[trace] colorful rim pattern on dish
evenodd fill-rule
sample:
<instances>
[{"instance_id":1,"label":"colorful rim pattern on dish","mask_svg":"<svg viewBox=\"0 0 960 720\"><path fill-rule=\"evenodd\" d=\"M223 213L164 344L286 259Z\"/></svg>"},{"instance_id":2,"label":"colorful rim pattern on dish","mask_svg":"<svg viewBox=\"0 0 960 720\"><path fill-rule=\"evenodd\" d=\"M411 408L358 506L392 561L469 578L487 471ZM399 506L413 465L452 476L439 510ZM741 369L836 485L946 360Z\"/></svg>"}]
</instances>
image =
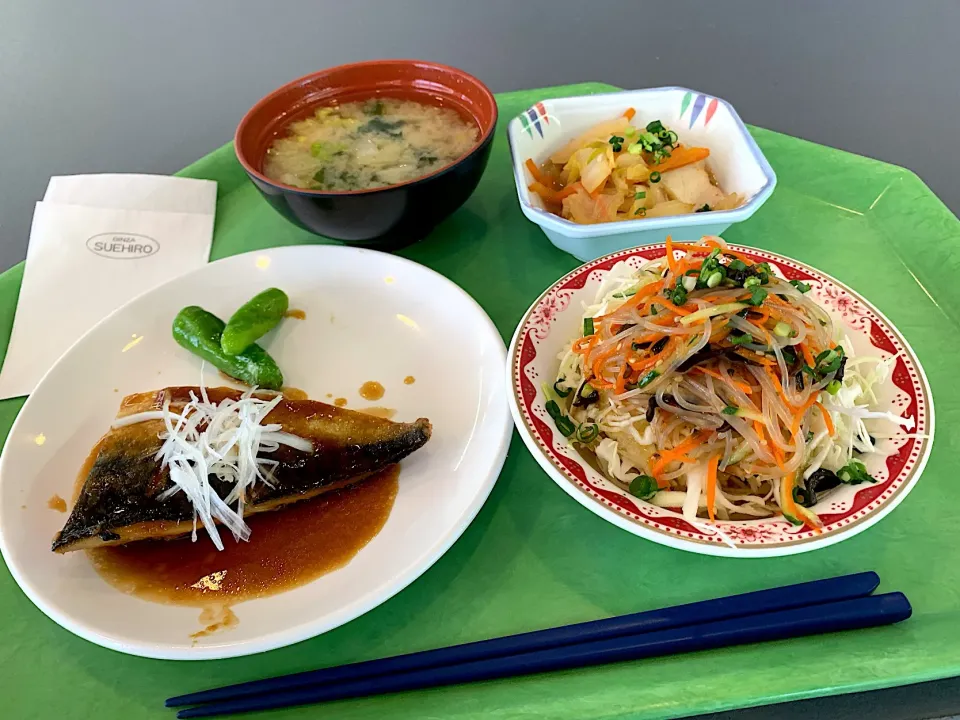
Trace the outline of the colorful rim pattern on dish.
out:
<instances>
[{"instance_id":1,"label":"colorful rim pattern on dish","mask_svg":"<svg viewBox=\"0 0 960 720\"><path fill-rule=\"evenodd\" d=\"M719 106L719 99L687 90L681 101L679 117L682 119L687 110L691 108L688 124L688 129L692 129L703 113L703 126L707 128L716 113ZM538 102L517 116L523 129L532 138L535 129L540 138L544 138L544 126L551 124L551 117L542 102ZM554 116L554 122L558 122Z\"/></svg>"},{"instance_id":2,"label":"colorful rim pattern on dish","mask_svg":"<svg viewBox=\"0 0 960 720\"><path fill-rule=\"evenodd\" d=\"M856 490L851 506L832 512L818 511L825 527L818 533L804 526L795 527L782 517L744 521L720 521L718 533L706 519L693 525L675 511L648 504L618 489L583 461L576 450L558 451L567 441L555 431L537 391L541 378L531 378L532 366L557 314L566 309L575 292L585 287L592 274L598 278L622 260L640 263L664 255L664 244L626 250L594 260L569 273L540 296L521 321L513 342L510 363L511 385L519 416L541 457L578 490L600 505L646 530L663 537L667 545L680 546L689 542L706 546L702 552L726 555L746 555L739 550L790 548L784 554L813 550L812 544L829 544L850 535L851 528L864 529L894 508L916 482L928 458L933 440L934 416L929 387L917 357L904 338L882 314L855 291L823 272L775 253L744 246L729 246L759 262L767 261L788 280L797 279L812 284L820 302L844 323L847 330L869 338L870 345L898 358L890 379L905 399L898 408L902 417L913 416L917 423L910 438L885 462L887 477Z\"/></svg>"}]
</instances>

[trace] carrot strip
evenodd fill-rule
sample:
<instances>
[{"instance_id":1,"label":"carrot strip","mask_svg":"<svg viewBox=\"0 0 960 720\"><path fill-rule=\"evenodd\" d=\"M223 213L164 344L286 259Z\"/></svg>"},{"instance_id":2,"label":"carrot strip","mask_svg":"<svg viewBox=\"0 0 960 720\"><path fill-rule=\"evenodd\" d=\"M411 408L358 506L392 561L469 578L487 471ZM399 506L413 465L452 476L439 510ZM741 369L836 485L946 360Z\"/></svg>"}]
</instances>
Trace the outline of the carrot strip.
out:
<instances>
[{"instance_id":1,"label":"carrot strip","mask_svg":"<svg viewBox=\"0 0 960 720\"><path fill-rule=\"evenodd\" d=\"M634 108L630 107L622 114L628 121L632 120L636 113L636 111Z\"/></svg>"},{"instance_id":2,"label":"carrot strip","mask_svg":"<svg viewBox=\"0 0 960 720\"><path fill-rule=\"evenodd\" d=\"M631 368L637 372L641 372L655 365L666 355L672 350L672 340L669 340L661 351L638 362L631 363Z\"/></svg>"},{"instance_id":3,"label":"carrot strip","mask_svg":"<svg viewBox=\"0 0 960 720\"><path fill-rule=\"evenodd\" d=\"M593 348L600 340L599 335L595 334L590 336L577 339L572 345L572 349L575 354L587 355L591 352Z\"/></svg>"},{"instance_id":4,"label":"carrot strip","mask_svg":"<svg viewBox=\"0 0 960 720\"><path fill-rule=\"evenodd\" d=\"M617 376L615 384L615 391L617 394L621 394L625 392L625 380L629 365L625 362Z\"/></svg>"},{"instance_id":5,"label":"carrot strip","mask_svg":"<svg viewBox=\"0 0 960 720\"><path fill-rule=\"evenodd\" d=\"M528 158L525 162L525 165L531 174L534 180L535 181L550 189L556 189L551 187L555 184L552 179L547 177L536 165L532 158Z\"/></svg>"},{"instance_id":6,"label":"carrot strip","mask_svg":"<svg viewBox=\"0 0 960 720\"><path fill-rule=\"evenodd\" d=\"M655 163L651 168L657 171L662 172L671 170L706 159L710 154L709 148L695 147L689 147L681 145L673 149L671 155L659 163Z\"/></svg>"},{"instance_id":7,"label":"carrot strip","mask_svg":"<svg viewBox=\"0 0 960 720\"><path fill-rule=\"evenodd\" d=\"M835 428L829 412L819 401L814 403L821 413L823 418L829 435L832 436L835 434Z\"/></svg>"},{"instance_id":8,"label":"carrot strip","mask_svg":"<svg viewBox=\"0 0 960 720\"><path fill-rule=\"evenodd\" d=\"M686 457L686 453L704 442L710 433L705 431L701 431L691 436L674 448L660 451L660 459L655 462L651 468L651 473L655 479L659 481L659 477L667 464L674 461L684 461L689 462L693 459Z\"/></svg>"},{"instance_id":9,"label":"carrot strip","mask_svg":"<svg viewBox=\"0 0 960 720\"><path fill-rule=\"evenodd\" d=\"M813 391L807 400L801 407L795 416L791 428L791 434L796 435L799 430L806 412L817 402L818 393Z\"/></svg>"},{"instance_id":10,"label":"carrot strip","mask_svg":"<svg viewBox=\"0 0 960 720\"><path fill-rule=\"evenodd\" d=\"M625 303L614 310L604 315L595 317L594 320L600 320L609 317L622 310L640 305L645 298L659 291L663 286L663 281L661 280L642 287L629 299Z\"/></svg>"},{"instance_id":11,"label":"carrot strip","mask_svg":"<svg viewBox=\"0 0 960 720\"><path fill-rule=\"evenodd\" d=\"M595 377L602 378L602 364L607 359L615 352L616 348L615 346L611 346L610 348L598 354L597 358L591 358L591 366Z\"/></svg>"},{"instance_id":12,"label":"carrot strip","mask_svg":"<svg viewBox=\"0 0 960 720\"><path fill-rule=\"evenodd\" d=\"M659 297L650 304L654 304L659 305L675 313L676 314L684 316L689 315L694 311L690 310L687 310L677 306L670 301L661 297Z\"/></svg>"},{"instance_id":13,"label":"carrot strip","mask_svg":"<svg viewBox=\"0 0 960 720\"><path fill-rule=\"evenodd\" d=\"M732 332L732 328L723 327L712 334L710 342L714 344L717 344L723 341Z\"/></svg>"},{"instance_id":14,"label":"carrot strip","mask_svg":"<svg viewBox=\"0 0 960 720\"><path fill-rule=\"evenodd\" d=\"M810 368L815 367L816 363L814 358L811 352L804 343L800 345L801 351L803 355L805 361Z\"/></svg>"},{"instance_id":15,"label":"carrot strip","mask_svg":"<svg viewBox=\"0 0 960 720\"><path fill-rule=\"evenodd\" d=\"M777 465L780 469L784 469L784 455L782 451L773 441L773 437L771 431L763 424L758 421L754 421L753 425L761 441L764 441L764 430L768 431L766 434L770 439L770 445L771 452Z\"/></svg>"},{"instance_id":16,"label":"carrot strip","mask_svg":"<svg viewBox=\"0 0 960 720\"><path fill-rule=\"evenodd\" d=\"M781 482L786 483L785 491L781 493L785 501L785 505L782 509L784 512L799 520L805 519L804 517L798 510L793 496L793 492L795 479L795 473L791 473L784 477Z\"/></svg>"},{"instance_id":17,"label":"carrot strip","mask_svg":"<svg viewBox=\"0 0 960 720\"><path fill-rule=\"evenodd\" d=\"M712 370L701 366L696 366L694 369L717 379L740 390L748 395L752 394L752 388L748 384L734 380L717 371Z\"/></svg>"},{"instance_id":18,"label":"carrot strip","mask_svg":"<svg viewBox=\"0 0 960 720\"><path fill-rule=\"evenodd\" d=\"M674 249L672 241L672 237L668 235L665 242L666 257L670 271L675 275L677 275L677 262L674 256L673 251Z\"/></svg>"},{"instance_id":19,"label":"carrot strip","mask_svg":"<svg viewBox=\"0 0 960 720\"><path fill-rule=\"evenodd\" d=\"M557 198L557 193L538 181L535 181L528 186L529 191L535 192L544 200L553 204L559 204L561 200Z\"/></svg>"},{"instance_id":20,"label":"carrot strip","mask_svg":"<svg viewBox=\"0 0 960 720\"><path fill-rule=\"evenodd\" d=\"M787 407L794 407L793 403L788 398L782 385L778 374L775 372L769 366L764 368L767 374L773 383Z\"/></svg>"},{"instance_id":21,"label":"carrot strip","mask_svg":"<svg viewBox=\"0 0 960 720\"><path fill-rule=\"evenodd\" d=\"M582 187L581 183L578 181L569 185L555 193L556 198L561 201L565 198L576 194Z\"/></svg>"},{"instance_id":22,"label":"carrot strip","mask_svg":"<svg viewBox=\"0 0 960 720\"><path fill-rule=\"evenodd\" d=\"M753 260L746 255L728 248L724 248L718 241L711 238L706 238L705 242L708 247L715 248L719 248L723 254L729 255L739 259L749 265L755 264Z\"/></svg>"},{"instance_id":23,"label":"carrot strip","mask_svg":"<svg viewBox=\"0 0 960 720\"><path fill-rule=\"evenodd\" d=\"M717 476L718 466L720 459L720 455L716 455L709 459L707 469L707 476L706 497L708 514L711 522L715 522L715 505L718 479Z\"/></svg>"}]
</instances>

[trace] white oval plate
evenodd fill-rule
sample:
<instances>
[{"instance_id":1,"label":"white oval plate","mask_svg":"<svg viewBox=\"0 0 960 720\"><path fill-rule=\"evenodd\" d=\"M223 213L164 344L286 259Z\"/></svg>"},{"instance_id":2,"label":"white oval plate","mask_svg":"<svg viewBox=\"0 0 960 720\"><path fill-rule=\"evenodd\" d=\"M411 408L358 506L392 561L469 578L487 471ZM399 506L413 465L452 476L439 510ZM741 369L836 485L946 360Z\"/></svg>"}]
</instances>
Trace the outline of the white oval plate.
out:
<instances>
[{"instance_id":1,"label":"white oval plate","mask_svg":"<svg viewBox=\"0 0 960 720\"><path fill-rule=\"evenodd\" d=\"M334 246L298 246L239 255L209 265L144 294L109 316L76 343L53 367L21 410L0 459L0 549L13 577L30 599L46 614L69 631L100 645L130 654L164 659L208 659L247 655L299 642L348 622L392 597L428 569L466 529L488 496L502 467L512 430L502 372L506 349L498 332L479 305L453 282L420 265L389 254ZM275 285L289 294L292 307L306 311L306 320L287 319L263 342L284 371L286 383L324 401L327 393L348 398L350 408L379 405L397 409L396 420L431 419L435 431L429 443L403 462L396 502L383 530L345 567L288 592L235 605L239 625L192 643L189 635L200 629L199 608L152 603L116 590L99 577L82 551L61 556L50 552L50 542L67 517L46 507L53 493L70 499L77 473L89 450L108 428L124 395L174 385L197 385L201 363L171 340L171 321L182 307L197 303L224 319L254 294ZM367 380L379 380L387 389L382 401L363 402L357 390ZM207 374L207 385L223 384L215 370Z\"/></svg>"},{"instance_id":2,"label":"white oval plate","mask_svg":"<svg viewBox=\"0 0 960 720\"><path fill-rule=\"evenodd\" d=\"M664 256L664 244L621 251L586 263L556 282L537 299L519 324L509 349L507 369L511 408L518 431L536 460L559 486L590 511L629 532L672 547L701 554L735 557L772 557L789 555L825 547L862 532L892 511L916 484L928 459L934 436L934 412L931 390L915 353L892 323L850 287L811 267L772 252L741 246L730 247L751 257L754 262L768 262L780 276L810 283L811 297L828 310L839 328L848 335L857 356L899 356L889 381L876 390L879 409L916 420L915 437L894 441L890 457L871 455L862 458L877 484L843 485L825 497L815 508L824 524L821 533L792 525L782 517L747 521L689 522L673 509L661 508L635 498L594 470L557 431L546 411L540 385L555 380L560 353L582 328L582 307L592 303L604 275L621 260L637 267L650 259Z\"/></svg>"}]
</instances>

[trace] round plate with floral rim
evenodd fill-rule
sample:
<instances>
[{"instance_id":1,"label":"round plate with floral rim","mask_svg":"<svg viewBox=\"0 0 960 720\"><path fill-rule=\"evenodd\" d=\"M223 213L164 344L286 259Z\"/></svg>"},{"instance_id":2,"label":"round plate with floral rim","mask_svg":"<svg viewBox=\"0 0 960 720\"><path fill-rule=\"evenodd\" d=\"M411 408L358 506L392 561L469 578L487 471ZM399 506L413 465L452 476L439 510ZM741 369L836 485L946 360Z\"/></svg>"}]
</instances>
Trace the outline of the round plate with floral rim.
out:
<instances>
[{"instance_id":1,"label":"round plate with floral rim","mask_svg":"<svg viewBox=\"0 0 960 720\"><path fill-rule=\"evenodd\" d=\"M930 388L916 354L892 323L855 291L835 279L807 265L774 253L744 246L729 246L757 262L768 262L779 276L811 284L811 298L828 310L840 330L848 335L857 356L897 357L888 381L877 389L877 409L915 420L913 431L887 443L888 456L876 454L862 457L869 473L878 481L872 484L843 485L826 495L814 508L824 524L820 530L794 526L781 516L767 519L689 523L676 509L662 508L637 499L597 472L558 431L547 413L541 383L555 380L561 350L580 333L583 306L592 303L603 276L621 260L636 267L665 253L663 243L621 251L584 264L555 283L536 300L517 327L508 355L507 369L512 413L517 427L529 450L551 478L584 507L627 531L665 545L702 554L735 557L767 557L789 555L828 546L865 530L893 510L915 485L928 459L934 435L934 411Z\"/></svg>"}]
</instances>

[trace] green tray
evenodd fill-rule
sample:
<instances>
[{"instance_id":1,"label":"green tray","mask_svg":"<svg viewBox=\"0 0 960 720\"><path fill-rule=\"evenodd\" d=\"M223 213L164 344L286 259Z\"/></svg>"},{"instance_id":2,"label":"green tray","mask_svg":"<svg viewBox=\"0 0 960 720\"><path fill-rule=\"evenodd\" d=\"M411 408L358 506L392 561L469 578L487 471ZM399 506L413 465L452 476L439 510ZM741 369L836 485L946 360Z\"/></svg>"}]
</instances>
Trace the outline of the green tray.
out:
<instances>
[{"instance_id":1,"label":"green tray","mask_svg":"<svg viewBox=\"0 0 960 720\"><path fill-rule=\"evenodd\" d=\"M790 558L746 561L699 556L660 546L620 530L580 507L547 477L515 436L501 478L479 516L455 545L431 570L393 599L348 625L298 645L252 657L199 663L156 661L123 656L79 639L43 616L17 588L9 574L0 571L0 693L6 718L128 719L173 717L162 705L165 696L283 673L447 645L869 569L880 572L883 590L903 590L914 604L914 618L898 626L370 699L343 701L328 709L302 708L270 714L270 718L408 719L437 718L662 718L908 683L960 674L960 548L957 538L955 458L960 454L960 385L951 371L960 355L960 223L910 171L754 127L751 131L779 176L777 192L751 220L728 231L726 239L787 254L832 274L864 294L901 329L921 359L935 393L939 433L924 477L900 507L875 527L836 546ZM501 119L487 172L473 197L427 239L401 253L452 278L480 301L507 341L524 311L545 287L579 263L556 249L519 211L505 134L508 120L541 98L609 91L610 85L586 84L499 95ZM180 175L217 180L219 190L213 259L270 246L318 242L316 238L288 224L262 200L226 145L185 169ZM0 276L0 339L9 337L22 270L21 265ZM0 430L5 436L23 400L0 402Z\"/></svg>"}]
</instances>

